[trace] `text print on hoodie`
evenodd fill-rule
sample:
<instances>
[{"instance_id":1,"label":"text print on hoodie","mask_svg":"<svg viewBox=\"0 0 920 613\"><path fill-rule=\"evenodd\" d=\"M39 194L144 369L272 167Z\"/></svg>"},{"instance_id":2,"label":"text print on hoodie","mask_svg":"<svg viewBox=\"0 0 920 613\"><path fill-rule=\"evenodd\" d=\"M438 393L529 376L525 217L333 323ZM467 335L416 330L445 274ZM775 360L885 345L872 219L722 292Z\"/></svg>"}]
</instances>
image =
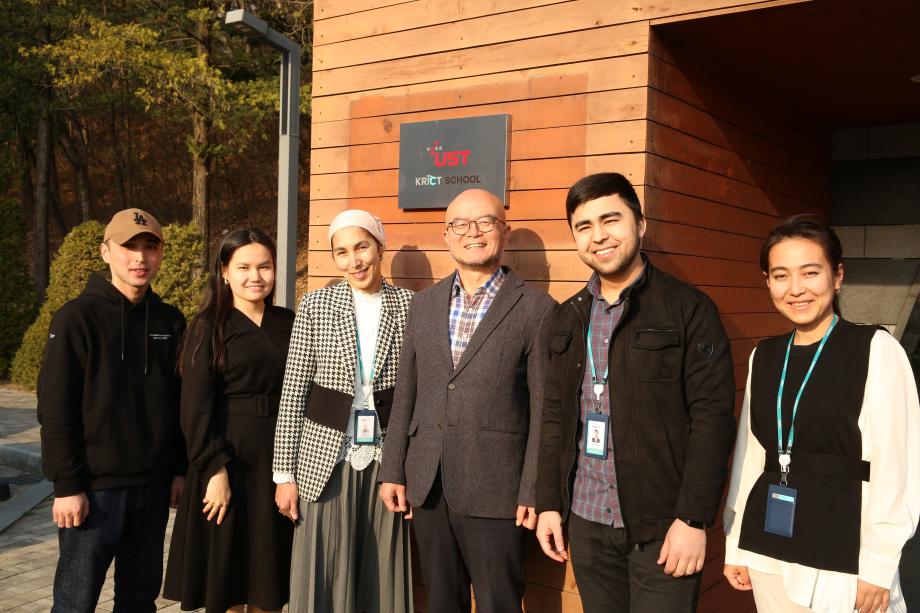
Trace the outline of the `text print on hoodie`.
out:
<instances>
[{"instance_id":1,"label":"text print on hoodie","mask_svg":"<svg viewBox=\"0 0 920 613\"><path fill-rule=\"evenodd\" d=\"M177 348L185 327L185 317L174 307L165 303L149 288L140 302L132 305L104 276L92 275L82 295L64 305L53 317L38 383L38 419L40 423L44 475L54 484L54 492L57 497L73 495L83 491L167 481L185 472L185 457L179 422L179 381L176 371Z\"/></svg>"}]
</instances>

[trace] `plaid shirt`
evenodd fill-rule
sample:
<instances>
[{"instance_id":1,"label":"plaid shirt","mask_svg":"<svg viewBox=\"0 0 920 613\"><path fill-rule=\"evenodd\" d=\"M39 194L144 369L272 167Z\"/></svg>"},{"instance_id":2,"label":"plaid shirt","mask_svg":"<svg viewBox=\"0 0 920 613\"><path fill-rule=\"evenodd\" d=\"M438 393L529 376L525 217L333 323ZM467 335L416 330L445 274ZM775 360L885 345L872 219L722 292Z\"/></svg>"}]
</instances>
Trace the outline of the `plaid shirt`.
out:
<instances>
[{"instance_id":1,"label":"plaid shirt","mask_svg":"<svg viewBox=\"0 0 920 613\"><path fill-rule=\"evenodd\" d=\"M450 344L454 368L458 364L477 327L486 314L495 296L500 289L506 277L504 267L499 267L497 271L470 297L462 286L458 273L455 273L450 306L449 329Z\"/></svg>"},{"instance_id":2,"label":"plaid shirt","mask_svg":"<svg viewBox=\"0 0 920 613\"><path fill-rule=\"evenodd\" d=\"M612 419L608 423L608 456L604 460L586 457L584 436L588 416L594 412L595 399L590 364L586 364L580 395L580 426L578 444L578 458L571 511L583 519L619 528L624 526L618 494L613 448ZM623 291L616 303L608 304L601 294L599 276L595 273L588 282L587 289L593 297L590 326L592 331L592 339L585 339L591 343L597 377L600 381L608 367L610 340L621 318L625 305L624 298L627 292ZM601 398L601 413L610 416L610 376L607 388ZM639 283L645 275L645 270L633 285Z\"/></svg>"}]
</instances>

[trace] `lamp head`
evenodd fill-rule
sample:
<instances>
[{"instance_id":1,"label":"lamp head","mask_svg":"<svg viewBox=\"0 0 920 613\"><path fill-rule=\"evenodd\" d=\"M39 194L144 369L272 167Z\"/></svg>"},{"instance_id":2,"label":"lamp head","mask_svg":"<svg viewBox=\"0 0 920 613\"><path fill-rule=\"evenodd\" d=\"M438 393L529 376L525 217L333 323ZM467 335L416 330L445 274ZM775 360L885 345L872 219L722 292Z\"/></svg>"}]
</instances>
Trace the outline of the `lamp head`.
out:
<instances>
[{"instance_id":1,"label":"lamp head","mask_svg":"<svg viewBox=\"0 0 920 613\"><path fill-rule=\"evenodd\" d=\"M242 9L237 9L227 12L224 18L224 25L236 32L252 38L264 38L269 29L268 24L254 15Z\"/></svg>"}]
</instances>

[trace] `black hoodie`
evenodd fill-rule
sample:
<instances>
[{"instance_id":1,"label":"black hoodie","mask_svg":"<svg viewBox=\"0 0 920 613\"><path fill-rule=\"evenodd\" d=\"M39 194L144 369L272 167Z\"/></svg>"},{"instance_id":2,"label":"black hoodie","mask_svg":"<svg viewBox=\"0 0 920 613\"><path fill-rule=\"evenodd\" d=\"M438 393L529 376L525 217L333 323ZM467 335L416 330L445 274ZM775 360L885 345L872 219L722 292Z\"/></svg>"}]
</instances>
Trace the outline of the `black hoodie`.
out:
<instances>
[{"instance_id":1,"label":"black hoodie","mask_svg":"<svg viewBox=\"0 0 920 613\"><path fill-rule=\"evenodd\" d=\"M164 303L150 288L141 301L133 305L105 277L93 275L82 295L64 305L53 317L38 383L38 419L40 424L44 476L53 482L55 496L73 495L85 491L166 481L185 472L185 457L179 422L179 381L176 371L177 350L186 322L179 309Z\"/></svg>"}]
</instances>

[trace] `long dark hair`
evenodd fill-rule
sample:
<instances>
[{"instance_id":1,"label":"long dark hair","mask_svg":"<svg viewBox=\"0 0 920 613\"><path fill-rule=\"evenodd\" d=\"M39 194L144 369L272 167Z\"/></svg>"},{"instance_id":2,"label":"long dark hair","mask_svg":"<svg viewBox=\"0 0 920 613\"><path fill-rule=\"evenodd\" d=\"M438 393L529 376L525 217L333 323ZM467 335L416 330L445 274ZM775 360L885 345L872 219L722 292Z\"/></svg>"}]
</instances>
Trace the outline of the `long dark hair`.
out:
<instances>
[{"instance_id":1,"label":"long dark hair","mask_svg":"<svg viewBox=\"0 0 920 613\"><path fill-rule=\"evenodd\" d=\"M187 359L193 364L204 342L210 340L212 356L210 366L217 372L223 372L226 367L226 349L224 337L224 328L233 307L233 296L229 286L223 282L223 269L228 266L235 251L241 247L255 243L263 245L270 251L274 268L276 260L276 249L273 240L262 230L255 228L247 228L234 231L225 236L215 257L199 310L193 317L183 340L180 352L180 372ZM273 305L274 286L265 299L265 305Z\"/></svg>"},{"instance_id":2,"label":"long dark hair","mask_svg":"<svg viewBox=\"0 0 920 613\"><path fill-rule=\"evenodd\" d=\"M805 214L799 214L786 219L774 228L767 237L762 247L760 255L760 265L764 274L769 274L769 255L772 248L784 240L794 238L799 238L812 241L819 245L831 267L832 275L836 276L843 261L843 249L839 238L832 228L813 215ZM833 310L837 315L841 315L838 297L835 293L833 301Z\"/></svg>"}]
</instances>

